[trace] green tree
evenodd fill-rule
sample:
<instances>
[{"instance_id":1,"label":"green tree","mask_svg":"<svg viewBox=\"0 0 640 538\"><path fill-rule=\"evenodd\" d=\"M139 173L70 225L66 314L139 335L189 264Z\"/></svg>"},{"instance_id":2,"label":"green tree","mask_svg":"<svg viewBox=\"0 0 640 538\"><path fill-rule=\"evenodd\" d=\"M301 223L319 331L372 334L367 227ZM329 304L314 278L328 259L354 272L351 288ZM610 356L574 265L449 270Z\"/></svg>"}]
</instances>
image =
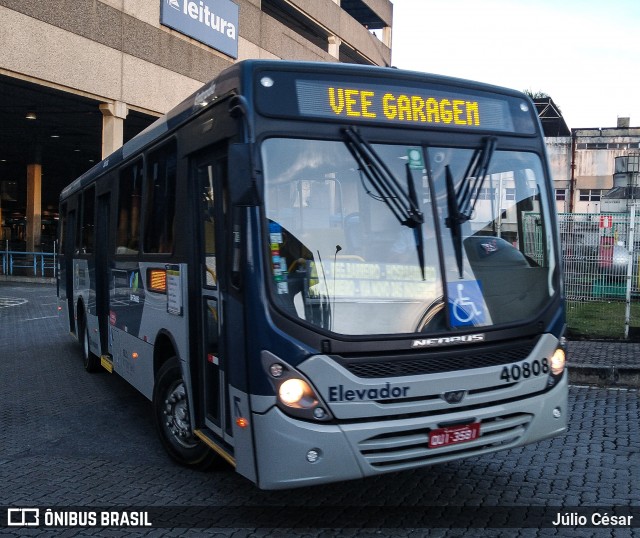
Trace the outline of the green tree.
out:
<instances>
[{"instance_id":1,"label":"green tree","mask_svg":"<svg viewBox=\"0 0 640 538\"><path fill-rule=\"evenodd\" d=\"M532 99L545 98L550 98L550 96L544 92L540 91L534 92L531 90L526 90L522 91Z\"/></svg>"}]
</instances>

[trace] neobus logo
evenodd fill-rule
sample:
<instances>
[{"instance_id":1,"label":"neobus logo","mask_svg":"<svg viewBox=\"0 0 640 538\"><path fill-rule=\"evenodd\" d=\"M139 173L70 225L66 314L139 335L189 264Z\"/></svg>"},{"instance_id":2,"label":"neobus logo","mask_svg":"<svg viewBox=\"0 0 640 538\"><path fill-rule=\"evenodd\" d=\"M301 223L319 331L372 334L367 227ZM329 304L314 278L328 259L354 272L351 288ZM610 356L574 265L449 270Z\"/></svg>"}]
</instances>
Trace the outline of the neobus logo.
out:
<instances>
[{"instance_id":1,"label":"neobus logo","mask_svg":"<svg viewBox=\"0 0 640 538\"><path fill-rule=\"evenodd\" d=\"M474 334L470 335L466 335L447 337L433 338L414 340L411 346L412 348L421 347L436 346L457 344L477 342L484 341L486 335L482 334Z\"/></svg>"}]
</instances>

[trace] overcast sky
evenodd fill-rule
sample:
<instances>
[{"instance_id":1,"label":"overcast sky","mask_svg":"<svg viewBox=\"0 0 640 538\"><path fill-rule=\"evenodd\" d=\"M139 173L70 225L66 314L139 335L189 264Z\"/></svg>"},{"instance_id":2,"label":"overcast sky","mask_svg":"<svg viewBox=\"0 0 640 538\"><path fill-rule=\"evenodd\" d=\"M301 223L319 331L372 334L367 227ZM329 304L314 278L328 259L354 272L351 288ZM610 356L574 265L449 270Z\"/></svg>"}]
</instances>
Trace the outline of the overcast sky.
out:
<instances>
[{"instance_id":1,"label":"overcast sky","mask_svg":"<svg viewBox=\"0 0 640 538\"><path fill-rule=\"evenodd\" d=\"M549 95L560 108L569 128L616 126L618 117L631 117L631 126L640 126L640 0L391 0L394 5L392 63L395 67L466 78L521 90L541 91Z\"/></svg>"}]
</instances>

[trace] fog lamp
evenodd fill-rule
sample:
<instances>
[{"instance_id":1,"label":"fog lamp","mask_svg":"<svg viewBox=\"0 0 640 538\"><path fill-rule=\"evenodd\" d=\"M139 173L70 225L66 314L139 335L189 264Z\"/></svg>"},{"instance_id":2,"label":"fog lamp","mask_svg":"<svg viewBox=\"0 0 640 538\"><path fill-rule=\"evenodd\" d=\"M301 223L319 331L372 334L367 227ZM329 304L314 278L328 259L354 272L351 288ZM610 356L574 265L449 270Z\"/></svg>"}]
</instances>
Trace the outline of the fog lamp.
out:
<instances>
[{"instance_id":1,"label":"fog lamp","mask_svg":"<svg viewBox=\"0 0 640 538\"><path fill-rule=\"evenodd\" d=\"M281 364L275 363L271 365L270 364L269 370L270 374L275 378L277 378L281 377L284 371L284 367Z\"/></svg>"}]
</instances>

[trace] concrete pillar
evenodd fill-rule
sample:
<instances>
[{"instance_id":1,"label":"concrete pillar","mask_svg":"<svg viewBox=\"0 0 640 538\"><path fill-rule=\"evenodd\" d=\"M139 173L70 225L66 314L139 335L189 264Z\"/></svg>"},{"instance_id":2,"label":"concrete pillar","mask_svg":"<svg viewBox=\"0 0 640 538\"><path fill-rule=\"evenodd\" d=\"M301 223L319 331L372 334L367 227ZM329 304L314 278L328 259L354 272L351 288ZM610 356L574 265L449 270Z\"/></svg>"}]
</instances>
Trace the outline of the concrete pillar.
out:
<instances>
[{"instance_id":1,"label":"concrete pillar","mask_svg":"<svg viewBox=\"0 0 640 538\"><path fill-rule=\"evenodd\" d=\"M128 108L125 102L115 101L117 102L100 104L99 107L103 115L102 148L102 159L105 158L123 145L124 129L124 121L128 113Z\"/></svg>"},{"instance_id":2,"label":"concrete pillar","mask_svg":"<svg viewBox=\"0 0 640 538\"><path fill-rule=\"evenodd\" d=\"M334 58L339 59L339 51L342 41L339 37L335 36L329 36L328 39L329 45L328 49L328 53L334 57Z\"/></svg>"},{"instance_id":3,"label":"concrete pillar","mask_svg":"<svg viewBox=\"0 0 640 538\"><path fill-rule=\"evenodd\" d=\"M26 251L31 252L40 251L41 235L41 192L42 170L41 164L29 164L27 167L27 196L26 219Z\"/></svg>"},{"instance_id":4,"label":"concrete pillar","mask_svg":"<svg viewBox=\"0 0 640 538\"><path fill-rule=\"evenodd\" d=\"M392 28L388 26L387 26L383 28L382 35L382 40L383 44L389 48L391 48L392 40Z\"/></svg>"}]
</instances>

